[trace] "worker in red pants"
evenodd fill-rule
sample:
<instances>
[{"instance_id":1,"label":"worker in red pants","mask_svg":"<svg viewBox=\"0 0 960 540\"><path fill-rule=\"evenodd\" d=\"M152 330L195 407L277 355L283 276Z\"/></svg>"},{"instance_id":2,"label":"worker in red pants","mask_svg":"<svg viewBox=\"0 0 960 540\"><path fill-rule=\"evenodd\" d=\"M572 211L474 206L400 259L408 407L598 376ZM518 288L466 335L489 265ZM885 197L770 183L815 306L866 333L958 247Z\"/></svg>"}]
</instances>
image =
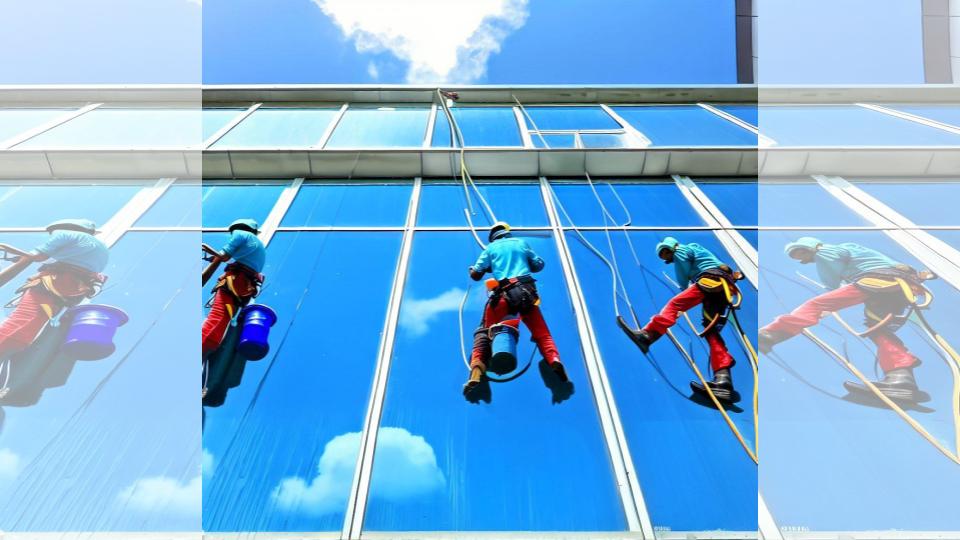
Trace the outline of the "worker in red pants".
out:
<instances>
[{"instance_id":1,"label":"worker in red pants","mask_svg":"<svg viewBox=\"0 0 960 540\"><path fill-rule=\"evenodd\" d=\"M875 250L853 243L825 244L813 237L803 237L786 245L785 254L803 264L815 264L822 284L830 290L805 302L788 314L782 315L759 331L758 344L761 352L769 353L774 345L801 333L804 329L815 325L828 313L859 305L864 305L865 325L876 328L867 335L877 347L877 361L884 373L883 380L873 383L879 390L892 399L915 402L926 395L918 389L913 372L919 361L895 334L905 321L902 316L910 305L901 283L915 292L921 291L920 282L933 276L926 272L922 273ZM866 393L871 391L859 383L848 382L844 384L850 391Z\"/></svg>"},{"instance_id":2,"label":"worker in red pants","mask_svg":"<svg viewBox=\"0 0 960 540\"><path fill-rule=\"evenodd\" d=\"M12 279L34 262L51 261L41 265L37 273L29 278L17 291L20 296L15 302L16 308L0 325L0 359L28 348L33 343L47 324L64 309L76 305L98 293L106 278L101 272L105 269L109 258L109 251L105 244L95 237L96 225L91 221L83 219L67 219L52 223L46 229L49 235L45 242L29 253L24 252L9 270L5 270L1 285Z\"/></svg>"},{"instance_id":3,"label":"worker in red pants","mask_svg":"<svg viewBox=\"0 0 960 540\"><path fill-rule=\"evenodd\" d=\"M485 307L481 329L476 333L471 359L471 372L463 393L468 394L480 384L486 371L491 352L491 341L486 329L500 323L516 327L518 323L516 316L526 325L546 362L561 381L567 382L568 378L553 339L539 307L540 301L534 278L530 275L543 270L544 262L523 239L513 237L510 232L510 225L504 222L498 222L490 229L488 246L480 255L475 264L469 268L469 276L477 282L489 271L497 281Z\"/></svg>"},{"instance_id":4,"label":"worker in red pants","mask_svg":"<svg viewBox=\"0 0 960 540\"><path fill-rule=\"evenodd\" d=\"M702 304L704 332L703 336L709 344L711 366L715 378L707 383L717 399L733 402L736 398L730 369L735 363L720 333L726 321L725 312L730 303L731 295L738 293L734 282L742 277L739 272L735 272L704 247L695 243L682 244L674 237L666 237L656 245L657 256L667 264L674 264L676 281L684 290L672 298L642 329L636 330L629 327L622 318L618 318L618 323L644 354L648 352L650 345L659 339L671 327L676 323L680 314ZM700 381L693 381L690 388L699 393L707 393Z\"/></svg>"},{"instance_id":5,"label":"worker in red pants","mask_svg":"<svg viewBox=\"0 0 960 540\"><path fill-rule=\"evenodd\" d=\"M259 224L253 219L238 219L229 226L230 238L215 257L220 263L232 260L218 280L213 290L214 295L209 312L202 325L202 355L219 349L234 316L257 295L264 279L261 273L266 261L266 250L259 237Z\"/></svg>"}]
</instances>

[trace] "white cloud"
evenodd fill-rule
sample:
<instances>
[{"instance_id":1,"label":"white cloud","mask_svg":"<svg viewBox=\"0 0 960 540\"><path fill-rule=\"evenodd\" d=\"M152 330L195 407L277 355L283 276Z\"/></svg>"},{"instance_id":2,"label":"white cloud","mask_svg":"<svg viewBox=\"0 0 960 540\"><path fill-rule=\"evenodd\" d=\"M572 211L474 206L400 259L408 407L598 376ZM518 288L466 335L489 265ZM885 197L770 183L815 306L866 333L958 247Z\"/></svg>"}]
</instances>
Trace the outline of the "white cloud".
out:
<instances>
[{"instance_id":1,"label":"white cloud","mask_svg":"<svg viewBox=\"0 0 960 540\"><path fill-rule=\"evenodd\" d=\"M478 81L485 75L488 60L491 55L500 51L502 41L512 32L525 24L528 15L527 0L420 0L404 2L395 0L313 0L320 8L340 29L346 37L353 40L356 50L361 53L390 52L399 59L410 62L406 77L408 83L437 83L442 82L469 83Z\"/></svg>"},{"instance_id":2,"label":"white cloud","mask_svg":"<svg viewBox=\"0 0 960 540\"><path fill-rule=\"evenodd\" d=\"M439 315L445 312L457 311L465 291L459 288L453 288L436 297L425 299L408 299L403 302L399 322L400 326L415 336L420 336L428 333L430 323Z\"/></svg>"},{"instance_id":3,"label":"white cloud","mask_svg":"<svg viewBox=\"0 0 960 540\"><path fill-rule=\"evenodd\" d=\"M7 448L0 448L0 485L15 478L19 474L21 467L21 457Z\"/></svg>"},{"instance_id":4,"label":"white cloud","mask_svg":"<svg viewBox=\"0 0 960 540\"><path fill-rule=\"evenodd\" d=\"M360 444L360 432L350 432L335 437L326 444L318 463L316 476L311 479L292 477L284 478L270 495L279 509L287 511L301 511L314 515L323 515L343 511L351 488ZM397 501L427 494L444 486L445 480L443 473L438 468L434 451L422 436L415 436L401 428L384 427L379 430L373 479L372 496Z\"/></svg>"},{"instance_id":5,"label":"white cloud","mask_svg":"<svg viewBox=\"0 0 960 540\"><path fill-rule=\"evenodd\" d=\"M189 3L192 3L202 7L202 0L185 0Z\"/></svg>"},{"instance_id":6,"label":"white cloud","mask_svg":"<svg viewBox=\"0 0 960 540\"><path fill-rule=\"evenodd\" d=\"M120 492L117 497L119 503L125 506L126 510L141 512L174 514L181 515L196 515L201 507L202 495L202 478L198 475L186 483L167 476L160 476L141 478Z\"/></svg>"},{"instance_id":7,"label":"white cloud","mask_svg":"<svg viewBox=\"0 0 960 540\"><path fill-rule=\"evenodd\" d=\"M201 469L203 478L208 479L212 477L215 471L216 463L214 456L207 449L203 449L202 454Z\"/></svg>"},{"instance_id":8,"label":"white cloud","mask_svg":"<svg viewBox=\"0 0 960 540\"><path fill-rule=\"evenodd\" d=\"M369 62L367 68L367 72L370 77L375 80L379 80L379 70L377 66L374 62Z\"/></svg>"}]
</instances>

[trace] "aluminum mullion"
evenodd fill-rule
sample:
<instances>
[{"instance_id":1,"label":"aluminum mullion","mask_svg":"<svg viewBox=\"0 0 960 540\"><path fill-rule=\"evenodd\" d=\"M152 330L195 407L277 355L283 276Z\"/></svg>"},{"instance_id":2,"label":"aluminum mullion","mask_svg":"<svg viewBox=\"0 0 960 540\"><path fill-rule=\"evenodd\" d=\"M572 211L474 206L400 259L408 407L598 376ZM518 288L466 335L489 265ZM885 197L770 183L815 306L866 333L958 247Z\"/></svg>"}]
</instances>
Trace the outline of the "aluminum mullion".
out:
<instances>
[{"instance_id":1,"label":"aluminum mullion","mask_svg":"<svg viewBox=\"0 0 960 540\"><path fill-rule=\"evenodd\" d=\"M641 148L647 148L653 146L652 141L644 134L624 119L610 107L605 104L599 104L601 108L617 122L619 123L624 130L642 143Z\"/></svg>"},{"instance_id":2,"label":"aluminum mullion","mask_svg":"<svg viewBox=\"0 0 960 540\"><path fill-rule=\"evenodd\" d=\"M319 141L315 144L306 148L309 150L319 150L323 149L331 137L333 133L338 126L349 107L349 103L343 103L343 104L337 114L332 120L322 135Z\"/></svg>"},{"instance_id":3,"label":"aluminum mullion","mask_svg":"<svg viewBox=\"0 0 960 540\"><path fill-rule=\"evenodd\" d=\"M432 143L432 136L435 129L435 125L437 116L437 111L438 107L436 103L432 103L430 113L428 120L427 126L422 145L423 148L430 148Z\"/></svg>"},{"instance_id":4,"label":"aluminum mullion","mask_svg":"<svg viewBox=\"0 0 960 540\"><path fill-rule=\"evenodd\" d=\"M209 149L214 144L243 121L246 119L262 106L262 103L255 103L244 111L243 112L239 112L237 116L203 142L201 146L205 150Z\"/></svg>"},{"instance_id":5,"label":"aluminum mullion","mask_svg":"<svg viewBox=\"0 0 960 540\"><path fill-rule=\"evenodd\" d=\"M130 230L133 226L162 196L174 182L173 178L159 179L153 186L143 188L135 195L112 217L103 226L100 235L100 239L108 248L113 246L124 234Z\"/></svg>"},{"instance_id":6,"label":"aluminum mullion","mask_svg":"<svg viewBox=\"0 0 960 540\"><path fill-rule=\"evenodd\" d=\"M385 397L388 376L392 359L398 325L403 294L409 269L414 236L416 218L418 213L422 182L418 176L414 181L414 186L409 203L404 232L387 310L387 313L381 338L370 398L364 423L351 492L348 497L342 533L344 539L357 539L361 537L372 475L374 457Z\"/></svg>"},{"instance_id":7,"label":"aluminum mullion","mask_svg":"<svg viewBox=\"0 0 960 540\"><path fill-rule=\"evenodd\" d=\"M552 190L546 177L541 177L541 191L547 213L552 225L568 292L577 324L578 333L592 391L597 406L597 410L629 530L640 532L643 538L651 540L655 538L653 528L626 439L619 413L601 356L573 260L552 196Z\"/></svg>"},{"instance_id":8,"label":"aluminum mullion","mask_svg":"<svg viewBox=\"0 0 960 540\"><path fill-rule=\"evenodd\" d=\"M68 112L46 123L40 125L0 142L0 150L6 150L53 129L93 110L103 105L103 103L94 103L73 111Z\"/></svg>"},{"instance_id":9,"label":"aluminum mullion","mask_svg":"<svg viewBox=\"0 0 960 540\"><path fill-rule=\"evenodd\" d=\"M955 126L942 122L909 113L904 112L878 105L865 103L855 103L857 106L887 115L906 120L957 135L960 135L960 127Z\"/></svg>"},{"instance_id":10,"label":"aluminum mullion","mask_svg":"<svg viewBox=\"0 0 960 540\"><path fill-rule=\"evenodd\" d=\"M783 540L783 536L779 528L776 524L768 508L762 495L758 491L758 531L761 540Z\"/></svg>"},{"instance_id":11,"label":"aluminum mullion","mask_svg":"<svg viewBox=\"0 0 960 540\"><path fill-rule=\"evenodd\" d=\"M304 180L303 178L295 178L281 193L260 229L259 237L265 246L267 246L279 228L281 222L292 204L302 185Z\"/></svg>"},{"instance_id":12,"label":"aluminum mullion","mask_svg":"<svg viewBox=\"0 0 960 540\"><path fill-rule=\"evenodd\" d=\"M519 128L523 143L523 148L535 148L531 135L531 129L535 129L528 125L524 118L524 115L519 106L513 106L512 108Z\"/></svg>"}]
</instances>

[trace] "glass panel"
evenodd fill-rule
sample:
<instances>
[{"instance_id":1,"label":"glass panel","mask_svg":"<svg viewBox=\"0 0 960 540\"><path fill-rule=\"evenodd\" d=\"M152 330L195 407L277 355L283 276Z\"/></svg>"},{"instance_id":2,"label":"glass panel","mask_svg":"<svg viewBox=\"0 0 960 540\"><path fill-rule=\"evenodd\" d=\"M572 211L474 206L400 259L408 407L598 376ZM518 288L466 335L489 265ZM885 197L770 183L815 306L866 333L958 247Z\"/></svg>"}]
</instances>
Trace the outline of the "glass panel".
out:
<instances>
[{"instance_id":1,"label":"glass panel","mask_svg":"<svg viewBox=\"0 0 960 540\"><path fill-rule=\"evenodd\" d=\"M338 124L325 148L378 148L401 147L422 147L426 128L429 119L430 109L425 107L350 107Z\"/></svg>"},{"instance_id":2,"label":"glass panel","mask_svg":"<svg viewBox=\"0 0 960 540\"><path fill-rule=\"evenodd\" d=\"M756 249L759 249L759 238L758 229L737 229L737 233L738 232Z\"/></svg>"},{"instance_id":3,"label":"glass panel","mask_svg":"<svg viewBox=\"0 0 960 540\"><path fill-rule=\"evenodd\" d=\"M211 108L209 109L203 109L203 141L205 141L244 111L246 109L236 108Z\"/></svg>"},{"instance_id":4,"label":"glass panel","mask_svg":"<svg viewBox=\"0 0 960 540\"><path fill-rule=\"evenodd\" d=\"M758 224L758 184L754 182L711 182L698 179L696 183L700 189L734 226L754 226Z\"/></svg>"},{"instance_id":5,"label":"glass panel","mask_svg":"<svg viewBox=\"0 0 960 540\"><path fill-rule=\"evenodd\" d=\"M576 138L575 134L543 134L542 136L535 133L531 133L531 140L536 148L546 148L548 144L550 148L576 148Z\"/></svg>"},{"instance_id":6,"label":"glass panel","mask_svg":"<svg viewBox=\"0 0 960 540\"><path fill-rule=\"evenodd\" d=\"M885 405L866 405L845 399L844 383L855 377L809 340L800 336L775 346L776 355L762 358L761 379L763 410L761 493L777 521L812 531L918 530L927 531L957 530L959 525L954 498L942 496L960 483L960 467L943 456ZM954 450L953 392L954 377L940 353L913 321L895 333L923 363L913 371L919 386L932 398L907 412L947 448ZM763 289L760 321L763 325L823 291L795 276L797 271L817 280L816 269L794 262L781 252L784 244L810 232L763 231L760 254ZM847 357L869 380L882 375L876 367L876 348L872 342L855 338L829 316L809 330ZM925 282L936 298L924 315L949 343L960 343L960 332L955 322L960 293L941 279ZM923 268L881 231L817 231L812 234L826 243L854 242L880 251L896 260ZM840 313L856 331L863 331L863 306L854 306Z\"/></svg>"},{"instance_id":7,"label":"glass panel","mask_svg":"<svg viewBox=\"0 0 960 540\"><path fill-rule=\"evenodd\" d=\"M624 134L605 134L581 133L580 136L582 144L585 148L620 148L630 146L628 137Z\"/></svg>"},{"instance_id":8,"label":"glass panel","mask_svg":"<svg viewBox=\"0 0 960 540\"><path fill-rule=\"evenodd\" d=\"M156 203L137 221L136 226L147 227L199 227L201 222L201 211L202 189L199 183L186 184L182 183L176 183L170 187Z\"/></svg>"},{"instance_id":9,"label":"glass panel","mask_svg":"<svg viewBox=\"0 0 960 540\"><path fill-rule=\"evenodd\" d=\"M202 219L203 227L226 227L236 219L245 218L254 219L262 224L274 206L280 194L286 186L282 184L247 184L211 185L203 185L202 208Z\"/></svg>"},{"instance_id":10,"label":"glass panel","mask_svg":"<svg viewBox=\"0 0 960 540\"><path fill-rule=\"evenodd\" d=\"M461 395L460 386L468 373L459 357L458 307L468 281L465 269L479 253L469 232L421 232L416 234L400 318L376 451L365 528L375 531L522 531L623 530L626 525L581 355L572 307L567 296L553 237L528 237L531 247L545 259L546 269L537 275L544 313L576 391L568 400L556 404L539 378L537 366L513 383L493 385L490 403L470 404ZM486 299L482 287L474 286L464 314L468 337ZM536 349L522 336L518 355L524 362Z\"/></svg>"},{"instance_id":11,"label":"glass panel","mask_svg":"<svg viewBox=\"0 0 960 540\"><path fill-rule=\"evenodd\" d=\"M756 104L752 104L750 105L715 105L716 108L728 113L751 125L756 126L758 125L758 108Z\"/></svg>"},{"instance_id":12,"label":"glass panel","mask_svg":"<svg viewBox=\"0 0 960 540\"><path fill-rule=\"evenodd\" d=\"M126 204L144 186L119 184L101 185L26 185L0 184L0 227L44 227L53 221L64 219L64 216L91 219L100 227Z\"/></svg>"},{"instance_id":13,"label":"glass panel","mask_svg":"<svg viewBox=\"0 0 960 540\"><path fill-rule=\"evenodd\" d=\"M696 105L673 105L671 106L652 106L614 107L615 112L650 139L653 145L662 146L757 146L757 135Z\"/></svg>"},{"instance_id":14,"label":"glass panel","mask_svg":"<svg viewBox=\"0 0 960 540\"><path fill-rule=\"evenodd\" d=\"M68 113L72 109L47 109L25 108L11 108L9 109L0 109L0 142L1 142L51 121Z\"/></svg>"},{"instance_id":15,"label":"glass panel","mask_svg":"<svg viewBox=\"0 0 960 540\"><path fill-rule=\"evenodd\" d=\"M956 202L960 200L960 181L929 182L910 180L895 183L881 182L857 182L856 186L873 196L919 226L960 226L960 217L957 212Z\"/></svg>"},{"instance_id":16,"label":"glass panel","mask_svg":"<svg viewBox=\"0 0 960 540\"><path fill-rule=\"evenodd\" d=\"M222 406L205 408L204 442L203 522L205 531L338 531L342 528L346 502L352 485L359 444L377 358L378 349L402 234L386 232L279 232L268 247L267 282L257 301L272 306L279 318L271 333L272 352L262 360L247 363L237 386L230 389ZM376 254L377 264L370 264L370 254ZM346 318L341 308L348 306L350 313Z\"/></svg>"},{"instance_id":17,"label":"glass panel","mask_svg":"<svg viewBox=\"0 0 960 540\"><path fill-rule=\"evenodd\" d=\"M758 188L760 225L764 227L777 226L803 227L838 226L870 226L869 222L859 216L831 195L818 184L813 182L784 183L760 182Z\"/></svg>"},{"instance_id":18,"label":"glass panel","mask_svg":"<svg viewBox=\"0 0 960 540\"><path fill-rule=\"evenodd\" d=\"M549 222L544 208L539 184L498 184L476 184L479 190L496 215L497 219L506 221L515 227L531 227L548 226ZM463 209L468 208L462 184L424 183L422 188L417 226L424 227L467 227L468 223ZM468 187L474 212L471 219L475 227L482 228L491 226L494 222L486 213L484 206L473 190Z\"/></svg>"},{"instance_id":19,"label":"glass panel","mask_svg":"<svg viewBox=\"0 0 960 540\"><path fill-rule=\"evenodd\" d=\"M535 107L524 107L527 114L531 117L535 125L528 125L529 129L536 130L599 130L618 129L623 128L599 106L561 106ZM529 123L530 119L524 117L525 122Z\"/></svg>"},{"instance_id":20,"label":"glass panel","mask_svg":"<svg viewBox=\"0 0 960 540\"><path fill-rule=\"evenodd\" d=\"M658 530L677 531L755 531L757 526L756 490L757 468L716 409L694 401L688 382L697 378L674 345L666 337L653 345L647 359L618 326L611 296L612 282L609 268L571 231L567 236L597 338L653 524ZM652 231L629 233L631 246L620 231L610 235L626 288L641 325L679 291L661 272L673 276L673 269L658 259L653 248L665 235L674 236L681 242L697 242L729 263L733 263L711 231ZM731 375L743 399L727 412L751 446L756 440L753 419L752 396L754 380L748 357L731 323L721 331L736 362ZM702 372L708 373L708 349L683 320L672 329L678 340L693 355ZM757 293L750 283L742 280L743 307L737 314L755 342ZM587 240L612 261L606 238L602 231L584 232ZM621 301L620 311L631 325L636 325L626 304ZM690 500L710 500L710 504L698 505L696 512L690 512ZM700 325L700 308L690 311L695 325ZM639 257L638 265L630 254Z\"/></svg>"},{"instance_id":21,"label":"glass panel","mask_svg":"<svg viewBox=\"0 0 960 540\"><path fill-rule=\"evenodd\" d=\"M523 147L523 142L514 112L512 107L454 107L452 113L459 127L466 146L483 147ZM446 147L457 146L455 138L451 140L451 131L448 120L442 109L438 108L432 139L432 147Z\"/></svg>"},{"instance_id":22,"label":"glass panel","mask_svg":"<svg viewBox=\"0 0 960 540\"><path fill-rule=\"evenodd\" d=\"M15 148L49 148L53 147L138 149L177 148L199 145L202 141L202 119L199 109L120 109L99 108L84 114L20 144Z\"/></svg>"},{"instance_id":23,"label":"glass panel","mask_svg":"<svg viewBox=\"0 0 960 540\"><path fill-rule=\"evenodd\" d=\"M960 106L953 104L908 105L895 104L886 106L897 110L922 117L954 126L960 128Z\"/></svg>"},{"instance_id":24,"label":"glass panel","mask_svg":"<svg viewBox=\"0 0 960 540\"><path fill-rule=\"evenodd\" d=\"M391 183L387 184L365 183L338 184L325 182L321 184L310 184L302 186L282 222L282 226L288 227L301 226L388 226L401 227L405 224L412 187L410 183Z\"/></svg>"},{"instance_id":25,"label":"glass panel","mask_svg":"<svg viewBox=\"0 0 960 540\"><path fill-rule=\"evenodd\" d=\"M617 222L606 225L622 225L628 223L633 226L706 226L704 222L686 200L672 181L644 183L612 183L605 181L593 181L603 204ZM603 209L587 183L564 183L552 182L553 190L575 226L605 226ZM563 227L571 225L558 207Z\"/></svg>"},{"instance_id":26,"label":"glass panel","mask_svg":"<svg viewBox=\"0 0 960 540\"><path fill-rule=\"evenodd\" d=\"M282 148L311 147L319 142L331 122L338 115L339 107L323 107L321 108L261 108L257 110L232 129L213 145L213 148L229 147L244 148L277 147Z\"/></svg>"},{"instance_id":27,"label":"glass panel","mask_svg":"<svg viewBox=\"0 0 960 540\"><path fill-rule=\"evenodd\" d=\"M200 237L198 233L136 233L125 235L110 251L110 261L105 273L110 279L95 303L120 307L130 318L113 337L117 350L102 360L80 361L65 355L24 357L32 363L13 370L13 377L33 374L36 391L31 400L2 401L4 467L19 466L18 474L5 474L0 492L0 526L6 532L35 531L84 531L147 532L200 530L200 431L197 412L197 344L183 336L195 335L200 322L196 304L199 293L197 260L175 255L194 252ZM19 236L1 235L0 241L33 248L44 235ZM29 270L0 290L6 300L33 270Z\"/></svg>"},{"instance_id":28,"label":"glass panel","mask_svg":"<svg viewBox=\"0 0 960 540\"><path fill-rule=\"evenodd\" d=\"M774 140L781 146L894 146L960 145L960 136L914 122L853 105L832 106L764 106L760 108L761 132Z\"/></svg>"}]
</instances>

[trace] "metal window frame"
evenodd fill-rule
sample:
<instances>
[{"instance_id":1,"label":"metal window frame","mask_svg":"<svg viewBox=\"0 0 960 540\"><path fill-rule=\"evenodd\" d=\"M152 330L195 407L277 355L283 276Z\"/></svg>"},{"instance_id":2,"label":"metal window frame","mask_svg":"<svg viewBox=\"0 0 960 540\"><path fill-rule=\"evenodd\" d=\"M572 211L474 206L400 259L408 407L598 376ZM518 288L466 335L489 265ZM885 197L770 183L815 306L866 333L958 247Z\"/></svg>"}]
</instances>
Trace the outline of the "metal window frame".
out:
<instances>
[{"instance_id":1,"label":"metal window frame","mask_svg":"<svg viewBox=\"0 0 960 540\"><path fill-rule=\"evenodd\" d=\"M228 133L262 106L262 103L254 103L245 110L238 113L238 115L223 126L216 132L203 142L202 146L203 150L207 150L224 136Z\"/></svg>"},{"instance_id":2,"label":"metal window frame","mask_svg":"<svg viewBox=\"0 0 960 540\"><path fill-rule=\"evenodd\" d=\"M104 103L93 103L66 113L45 123L40 125L0 142L0 150L9 150L15 146L34 138L74 119L100 107Z\"/></svg>"},{"instance_id":3,"label":"metal window frame","mask_svg":"<svg viewBox=\"0 0 960 540\"><path fill-rule=\"evenodd\" d=\"M954 126L950 124L925 117L875 104L858 102L853 104L860 107L887 115L917 123L922 125L954 134L960 135L960 127Z\"/></svg>"}]
</instances>

